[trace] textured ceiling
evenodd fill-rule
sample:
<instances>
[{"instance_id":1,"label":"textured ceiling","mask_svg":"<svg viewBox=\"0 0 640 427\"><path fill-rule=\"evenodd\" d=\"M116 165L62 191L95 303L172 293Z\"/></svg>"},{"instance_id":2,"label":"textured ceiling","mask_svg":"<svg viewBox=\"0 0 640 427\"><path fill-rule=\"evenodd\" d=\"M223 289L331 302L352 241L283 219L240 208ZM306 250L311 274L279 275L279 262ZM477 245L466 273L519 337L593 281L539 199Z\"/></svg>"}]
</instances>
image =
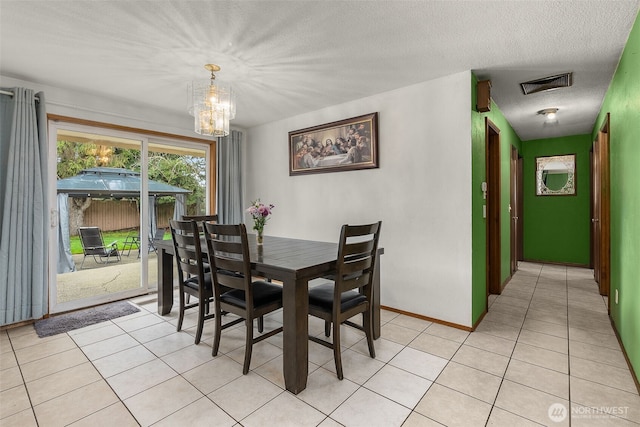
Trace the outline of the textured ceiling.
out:
<instances>
[{"instance_id":1,"label":"textured ceiling","mask_svg":"<svg viewBox=\"0 0 640 427\"><path fill-rule=\"evenodd\" d=\"M0 75L140 103L186 116L186 82L209 77L203 65L212 62L223 67L217 78L232 83L238 95L236 126L249 127L462 71L473 70L480 79L492 79L492 97L523 140L590 132L640 5L640 0L598 1L252 1L0 1ZM524 96L517 83L573 70L574 84L571 88ZM547 127L536 111L548 107L559 107L559 125Z\"/></svg>"}]
</instances>

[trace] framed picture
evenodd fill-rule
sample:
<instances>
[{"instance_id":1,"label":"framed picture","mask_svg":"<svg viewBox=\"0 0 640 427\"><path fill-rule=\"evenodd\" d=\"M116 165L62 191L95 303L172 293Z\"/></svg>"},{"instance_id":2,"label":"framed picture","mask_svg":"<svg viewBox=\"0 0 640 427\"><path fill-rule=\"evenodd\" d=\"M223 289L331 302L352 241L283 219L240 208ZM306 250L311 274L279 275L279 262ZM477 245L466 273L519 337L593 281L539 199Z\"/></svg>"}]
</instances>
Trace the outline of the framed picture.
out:
<instances>
[{"instance_id":1,"label":"framed picture","mask_svg":"<svg viewBox=\"0 0 640 427\"><path fill-rule=\"evenodd\" d=\"M370 114L289 132L289 175L295 175L344 171L361 169L378 168L378 139L377 112Z\"/></svg>"}]
</instances>

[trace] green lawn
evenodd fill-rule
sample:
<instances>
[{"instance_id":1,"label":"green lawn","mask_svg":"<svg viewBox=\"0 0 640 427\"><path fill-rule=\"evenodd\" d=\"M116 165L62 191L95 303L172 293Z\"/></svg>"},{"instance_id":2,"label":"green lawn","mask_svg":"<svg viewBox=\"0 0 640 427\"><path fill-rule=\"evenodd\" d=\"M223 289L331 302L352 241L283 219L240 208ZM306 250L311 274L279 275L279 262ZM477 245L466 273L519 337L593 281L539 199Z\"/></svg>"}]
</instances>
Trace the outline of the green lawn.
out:
<instances>
[{"instance_id":1,"label":"green lawn","mask_svg":"<svg viewBox=\"0 0 640 427\"><path fill-rule=\"evenodd\" d=\"M129 233L134 234L127 230L121 230L115 231L102 232L105 245L108 245L115 241L119 249L122 250L126 238ZM71 254L81 254L83 253L81 241L79 236L70 236ZM165 233L164 239L170 238L170 234ZM132 248L135 250L135 246Z\"/></svg>"}]
</instances>

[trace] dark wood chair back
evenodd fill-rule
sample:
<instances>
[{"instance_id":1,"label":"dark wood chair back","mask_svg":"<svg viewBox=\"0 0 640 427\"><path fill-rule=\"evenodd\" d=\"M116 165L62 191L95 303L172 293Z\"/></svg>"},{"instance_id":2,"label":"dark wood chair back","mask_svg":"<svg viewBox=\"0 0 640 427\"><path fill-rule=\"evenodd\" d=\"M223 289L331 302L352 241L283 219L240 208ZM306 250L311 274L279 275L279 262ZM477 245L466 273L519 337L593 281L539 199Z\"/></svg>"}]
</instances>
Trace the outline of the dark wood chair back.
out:
<instances>
[{"instance_id":1,"label":"dark wood chair back","mask_svg":"<svg viewBox=\"0 0 640 427\"><path fill-rule=\"evenodd\" d=\"M202 259L201 243L196 223L193 221L184 221L170 220L171 233L175 251L175 257L177 265L179 281L183 282L193 276L196 277L204 283L204 273L201 262L198 261Z\"/></svg>"},{"instance_id":2,"label":"dark wood chair back","mask_svg":"<svg viewBox=\"0 0 640 427\"><path fill-rule=\"evenodd\" d=\"M182 219L186 221L195 221L198 225L200 231L202 234L204 230L203 223L206 222L211 222L218 223L218 217L217 213L212 215L182 215Z\"/></svg>"},{"instance_id":3,"label":"dark wood chair back","mask_svg":"<svg viewBox=\"0 0 640 427\"><path fill-rule=\"evenodd\" d=\"M246 293L249 305L253 301L252 294L249 248L245 224L228 225L205 223L205 235L207 244L209 261L213 277L213 286L220 286L220 292L231 289L239 289Z\"/></svg>"},{"instance_id":4,"label":"dark wood chair back","mask_svg":"<svg viewBox=\"0 0 640 427\"><path fill-rule=\"evenodd\" d=\"M216 356L219 348L221 330L228 328L240 322L245 322L246 333L245 342L245 355L243 367L243 374L247 374L249 370L253 344L268 338L283 331L283 327L279 327L254 338L253 333L253 320L258 318L258 332L263 333L263 316L282 307L282 286L259 280L252 280L249 247L245 224L227 225L204 222L204 232L207 245L209 263L213 282L216 323L216 328L212 354ZM241 318L221 325L221 315L223 311L235 314Z\"/></svg>"},{"instance_id":5,"label":"dark wood chair back","mask_svg":"<svg viewBox=\"0 0 640 427\"><path fill-rule=\"evenodd\" d=\"M381 222L365 225L342 225L338 255L334 302L338 304L341 294L353 289L360 289L367 299L371 302L372 285L381 224Z\"/></svg>"},{"instance_id":6,"label":"dark wood chair back","mask_svg":"<svg viewBox=\"0 0 640 427\"><path fill-rule=\"evenodd\" d=\"M199 230L195 221L186 221L170 220L170 226L178 273L178 279L180 303L180 311L177 330L181 330L185 309L199 307L198 325L195 342L199 343L202 332L204 320L214 317L209 314L209 304L213 296L212 283L205 271ZM185 298L185 294L197 297L198 301L191 304Z\"/></svg>"}]
</instances>

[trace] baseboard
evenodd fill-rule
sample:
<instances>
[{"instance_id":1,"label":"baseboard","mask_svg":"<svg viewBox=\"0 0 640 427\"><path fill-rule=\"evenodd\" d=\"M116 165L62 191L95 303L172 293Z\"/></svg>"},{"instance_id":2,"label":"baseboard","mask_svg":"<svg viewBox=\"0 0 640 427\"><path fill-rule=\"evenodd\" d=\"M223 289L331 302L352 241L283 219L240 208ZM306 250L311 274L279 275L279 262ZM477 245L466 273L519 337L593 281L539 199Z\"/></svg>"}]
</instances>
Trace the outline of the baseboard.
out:
<instances>
[{"instance_id":1,"label":"baseboard","mask_svg":"<svg viewBox=\"0 0 640 427\"><path fill-rule=\"evenodd\" d=\"M472 327L472 331L475 331L476 329L482 321L487 313L488 307L487 310L483 311L483 312L476 322L474 323Z\"/></svg>"},{"instance_id":2,"label":"baseboard","mask_svg":"<svg viewBox=\"0 0 640 427\"><path fill-rule=\"evenodd\" d=\"M2 325L0 327L0 331L3 331L19 327L24 326L35 323L35 321L40 319L28 319L30 320L25 320L14 323Z\"/></svg>"},{"instance_id":3,"label":"baseboard","mask_svg":"<svg viewBox=\"0 0 640 427\"><path fill-rule=\"evenodd\" d=\"M473 332L475 325L474 327L470 327L438 319L427 316L421 315L390 307L386 306L381 306L381 310L382 309L405 315L407 316L416 318L451 327L469 332Z\"/></svg>"},{"instance_id":4,"label":"baseboard","mask_svg":"<svg viewBox=\"0 0 640 427\"><path fill-rule=\"evenodd\" d=\"M511 275L510 273L505 279L501 285L500 289L500 293L499 294L503 293L502 292L513 277L512 273Z\"/></svg>"},{"instance_id":5,"label":"baseboard","mask_svg":"<svg viewBox=\"0 0 640 427\"><path fill-rule=\"evenodd\" d=\"M639 394L640 394L640 382L637 374L634 369L628 356L625 348L617 329L613 320L609 315L609 318L617 339L622 350L622 352L626 361Z\"/></svg>"},{"instance_id":6,"label":"baseboard","mask_svg":"<svg viewBox=\"0 0 640 427\"><path fill-rule=\"evenodd\" d=\"M590 268L589 264L571 263L563 262L559 262L543 260L528 259L524 259L523 262L537 263L542 264L546 264L564 266L573 267L586 268Z\"/></svg>"}]
</instances>

